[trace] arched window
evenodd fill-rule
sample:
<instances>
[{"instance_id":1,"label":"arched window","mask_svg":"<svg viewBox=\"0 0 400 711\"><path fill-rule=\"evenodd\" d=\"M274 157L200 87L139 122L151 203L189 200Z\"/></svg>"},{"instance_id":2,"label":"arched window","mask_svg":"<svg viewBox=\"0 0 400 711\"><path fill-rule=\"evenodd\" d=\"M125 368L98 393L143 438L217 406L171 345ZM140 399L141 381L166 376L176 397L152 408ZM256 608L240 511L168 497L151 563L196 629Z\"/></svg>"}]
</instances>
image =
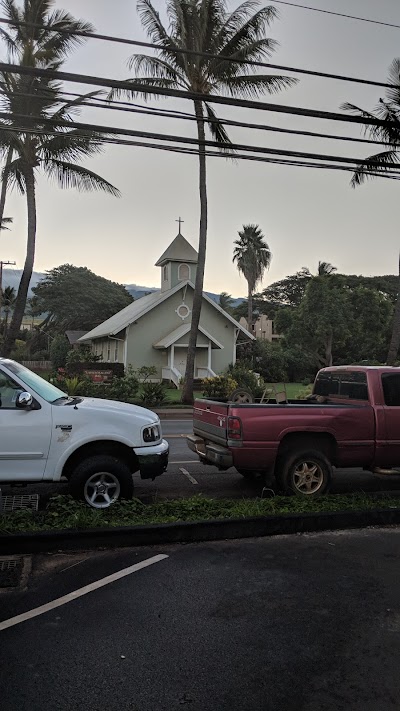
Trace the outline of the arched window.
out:
<instances>
[{"instance_id":1,"label":"arched window","mask_svg":"<svg viewBox=\"0 0 400 711\"><path fill-rule=\"evenodd\" d=\"M190 279L190 267L186 264L181 264L179 265L178 274L178 279L182 281L186 281Z\"/></svg>"},{"instance_id":2,"label":"arched window","mask_svg":"<svg viewBox=\"0 0 400 711\"><path fill-rule=\"evenodd\" d=\"M168 267L166 264L163 268L163 277L164 281L167 281L168 279Z\"/></svg>"}]
</instances>

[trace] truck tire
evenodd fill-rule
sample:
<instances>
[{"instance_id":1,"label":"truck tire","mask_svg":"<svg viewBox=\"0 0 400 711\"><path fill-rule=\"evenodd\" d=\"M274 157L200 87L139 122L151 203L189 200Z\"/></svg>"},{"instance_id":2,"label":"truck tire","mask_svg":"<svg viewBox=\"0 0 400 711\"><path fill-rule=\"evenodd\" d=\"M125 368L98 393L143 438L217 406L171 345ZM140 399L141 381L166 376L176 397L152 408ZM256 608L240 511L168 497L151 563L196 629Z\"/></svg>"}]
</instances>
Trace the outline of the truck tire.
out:
<instances>
[{"instance_id":1,"label":"truck tire","mask_svg":"<svg viewBox=\"0 0 400 711\"><path fill-rule=\"evenodd\" d=\"M333 470L329 460L320 450L306 449L303 450L299 449L297 451L288 453L281 459L277 465L276 477L278 485L286 495L309 496L318 496L327 493L330 487Z\"/></svg>"},{"instance_id":2,"label":"truck tire","mask_svg":"<svg viewBox=\"0 0 400 711\"><path fill-rule=\"evenodd\" d=\"M99 509L107 508L121 498L133 498L133 484L132 473L125 462L111 455L102 454L88 457L80 463L73 472L70 478L69 487L71 495L75 498L84 500L89 506Z\"/></svg>"}]
</instances>

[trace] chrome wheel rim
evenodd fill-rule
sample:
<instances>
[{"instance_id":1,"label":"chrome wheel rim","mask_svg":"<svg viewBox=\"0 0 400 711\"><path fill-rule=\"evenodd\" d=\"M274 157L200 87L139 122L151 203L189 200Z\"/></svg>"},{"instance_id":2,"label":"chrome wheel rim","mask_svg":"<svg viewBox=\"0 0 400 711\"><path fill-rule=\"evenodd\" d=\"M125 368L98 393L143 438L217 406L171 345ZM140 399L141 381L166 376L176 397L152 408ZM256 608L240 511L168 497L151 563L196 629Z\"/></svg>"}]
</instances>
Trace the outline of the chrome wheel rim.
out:
<instances>
[{"instance_id":1,"label":"chrome wheel rim","mask_svg":"<svg viewBox=\"0 0 400 711\"><path fill-rule=\"evenodd\" d=\"M302 494L309 495L317 493L321 488L324 482L324 474L322 469L316 462L310 461L302 461L297 464L293 473L293 486L296 491Z\"/></svg>"},{"instance_id":2,"label":"chrome wheel rim","mask_svg":"<svg viewBox=\"0 0 400 711\"><path fill-rule=\"evenodd\" d=\"M99 509L107 508L117 501L120 495L120 484L118 479L114 474L107 472L98 472L87 479L84 488L84 496L85 500L91 507Z\"/></svg>"}]
</instances>

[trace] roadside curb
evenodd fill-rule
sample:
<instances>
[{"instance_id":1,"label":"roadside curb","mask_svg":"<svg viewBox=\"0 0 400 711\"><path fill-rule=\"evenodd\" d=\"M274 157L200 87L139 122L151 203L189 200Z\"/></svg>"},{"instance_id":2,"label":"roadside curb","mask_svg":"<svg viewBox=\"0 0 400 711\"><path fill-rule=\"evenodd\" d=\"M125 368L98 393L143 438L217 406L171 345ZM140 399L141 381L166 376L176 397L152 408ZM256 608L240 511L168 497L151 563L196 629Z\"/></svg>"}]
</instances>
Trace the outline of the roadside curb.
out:
<instances>
[{"instance_id":1,"label":"roadside curb","mask_svg":"<svg viewBox=\"0 0 400 711\"><path fill-rule=\"evenodd\" d=\"M400 508L353 511L300 514L288 514L276 516L213 520L209 521L170 523L116 528L50 531L32 533L0 534L0 554L22 553L27 554L64 551L92 550L104 548L201 542L210 541L314 532L364 528L374 526L390 526L400 524Z\"/></svg>"}]
</instances>

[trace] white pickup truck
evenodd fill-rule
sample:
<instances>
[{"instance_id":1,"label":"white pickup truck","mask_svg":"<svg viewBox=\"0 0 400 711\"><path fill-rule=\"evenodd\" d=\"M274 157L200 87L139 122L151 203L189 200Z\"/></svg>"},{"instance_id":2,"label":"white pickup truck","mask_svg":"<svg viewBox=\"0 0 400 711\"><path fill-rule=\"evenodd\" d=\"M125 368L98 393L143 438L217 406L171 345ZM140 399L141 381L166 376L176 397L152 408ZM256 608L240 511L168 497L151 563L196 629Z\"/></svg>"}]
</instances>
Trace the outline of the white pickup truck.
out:
<instances>
[{"instance_id":1,"label":"white pickup truck","mask_svg":"<svg viewBox=\"0 0 400 711\"><path fill-rule=\"evenodd\" d=\"M160 421L156 414L144 408L125 403L92 398L70 397L53 385L17 362L0 357L0 483L59 482L63 476L68 480L71 494L77 498L82 498L93 508L107 508L121 497L130 498L133 494L132 473L139 471L142 479L153 479L167 470L169 445L162 437Z\"/></svg>"}]
</instances>

